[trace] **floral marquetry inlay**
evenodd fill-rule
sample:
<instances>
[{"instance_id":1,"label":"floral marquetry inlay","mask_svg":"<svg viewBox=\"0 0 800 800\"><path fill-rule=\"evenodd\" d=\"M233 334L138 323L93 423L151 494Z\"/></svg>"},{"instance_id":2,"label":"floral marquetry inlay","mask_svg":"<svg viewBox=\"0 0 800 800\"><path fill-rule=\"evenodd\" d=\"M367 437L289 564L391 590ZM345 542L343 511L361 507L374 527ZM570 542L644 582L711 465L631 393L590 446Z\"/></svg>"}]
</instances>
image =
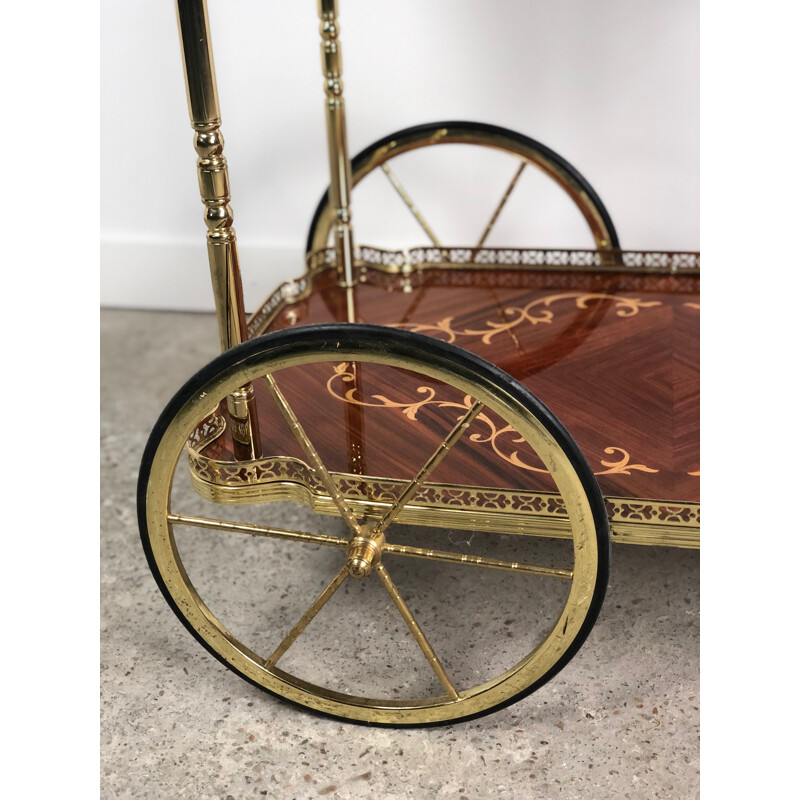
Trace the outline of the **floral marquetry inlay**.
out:
<instances>
[{"instance_id":1,"label":"floral marquetry inlay","mask_svg":"<svg viewBox=\"0 0 800 800\"><path fill-rule=\"evenodd\" d=\"M361 407L397 409L411 422L415 422L420 409L429 405L435 408L451 408L466 412L473 406L473 398L466 395L461 403L437 398L436 390L428 386L417 386L416 393L422 397L394 401L384 394L373 394L367 399L358 396L355 376L349 363L343 362L335 366L334 373L327 381L327 390L330 395L343 402ZM500 458L518 468L539 473L549 473L541 463L533 464L523 458L514 446L525 441L510 424L500 428L485 412L481 412L474 420L483 424L483 429L469 434L469 440L476 443L489 445ZM606 447L604 453L617 456L617 461L601 460L600 464L604 469L595 471L594 475L622 474L629 475L631 470L654 473L659 471L642 464L631 463L631 455L622 447Z\"/></svg>"},{"instance_id":2,"label":"floral marquetry inlay","mask_svg":"<svg viewBox=\"0 0 800 800\"><path fill-rule=\"evenodd\" d=\"M642 464L630 464L630 456L628 452L622 448L616 447L608 447L603 451L609 455L618 454L619 461L614 462L603 460L599 463L607 469L600 471L596 471L594 475L622 474L629 475L631 470L636 470L649 473L655 473L659 470L650 468Z\"/></svg>"},{"instance_id":3,"label":"floral marquetry inlay","mask_svg":"<svg viewBox=\"0 0 800 800\"><path fill-rule=\"evenodd\" d=\"M552 323L556 313L549 307L561 302L572 301L578 309L586 309L593 303L605 301L613 302L618 317L629 317L637 315L641 309L662 305L661 301L649 301L600 293L588 293L570 292L538 298L521 307L509 306L503 309L505 323L487 319L480 326L460 329L453 327L454 316L439 320L434 324L397 324L393 326L414 332L423 333L429 335L442 334L446 341L453 343L460 337L469 337L480 336L483 344L490 344L493 337L500 333L507 332L525 323L534 326L544 323Z\"/></svg>"}]
</instances>

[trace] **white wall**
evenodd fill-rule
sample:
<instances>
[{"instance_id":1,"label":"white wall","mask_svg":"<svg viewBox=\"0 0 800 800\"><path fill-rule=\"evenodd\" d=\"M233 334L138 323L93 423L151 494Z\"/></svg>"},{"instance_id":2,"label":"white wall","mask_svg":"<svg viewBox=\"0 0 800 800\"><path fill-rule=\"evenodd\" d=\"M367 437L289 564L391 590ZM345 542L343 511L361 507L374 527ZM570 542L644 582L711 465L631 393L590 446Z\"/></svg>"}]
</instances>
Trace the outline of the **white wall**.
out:
<instances>
[{"instance_id":1,"label":"white wall","mask_svg":"<svg viewBox=\"0 0 800 800\"><path fill-rule=\"evenodd\" d=\"M350 148L353 153L392 130L437 119L474 119L511 127L543 142L567 158L590 180L611 212L624 248L699 249L699 0L435 0L340 0ZM205 257L204 233L173 4L167 0L102 3L102 220L101 299L105 305L196 309L213 307ZM252 311L279 282L302 273L306 227L326 181L322 82L315 0L209 0L219 91L248 310ZM372 234L383 233L374 207L361 213ZM386 213L386 227L404 210L395 207ZM358 208L354 201L356 239L361 241ZM582 246L580 241L546 241L555 245ZM489 209L497 201L486 192Z\"/></svg>"}]
</instances>

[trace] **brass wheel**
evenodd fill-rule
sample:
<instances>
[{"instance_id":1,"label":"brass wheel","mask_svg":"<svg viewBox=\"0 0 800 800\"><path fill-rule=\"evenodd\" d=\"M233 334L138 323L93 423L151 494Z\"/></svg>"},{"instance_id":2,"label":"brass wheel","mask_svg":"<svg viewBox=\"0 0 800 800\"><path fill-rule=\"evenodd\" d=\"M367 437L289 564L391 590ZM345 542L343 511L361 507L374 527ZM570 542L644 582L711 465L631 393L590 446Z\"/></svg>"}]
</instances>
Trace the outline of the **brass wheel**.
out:
<instances>
[{"instance_id":1,"label":"brass wheel","mask_svg":"<svg viewBox=\"0 0 800 800\"><path fill-rule=\"evenodd\" d=\"M578 448L557 420L529 391L496 367L454 346L412 333L373 326L334 324L271 333L227 351L189 380L165 409L146 446L139 482L139 519L143 545L154 576L171 607L193 635L225 665L255 685L307 708L353 721L389 725L436 724L480 715L515 702L555 675L577 651L597 618L608 578L609 536L602 496ZM243 386L254 387L250 412L259 416L261 452L239 462L232 458L232 399Z\"/></svg>"},{"instance_id":2,"label":"brass wheel","mask_svg":"<svg viewBox=\"0 0 800 800\"><path fill-rule=\"evenodd\" d=\"M359 242L376 246L419 245L421 235L435 245L478 246L495 242L502 246L620 248L619 240L608 211L588 181L565 159L546 146L520 133L488 124L460 121L447 121L422 125L398 131L370 145L352 159L353 213ZM336 213L324 192L310 225L306 248L308 253L327 248ZM377 224L391 216L390 226ZM385 242L380 239L385 232L389 238Z\"/></svg>"}]
</instances>

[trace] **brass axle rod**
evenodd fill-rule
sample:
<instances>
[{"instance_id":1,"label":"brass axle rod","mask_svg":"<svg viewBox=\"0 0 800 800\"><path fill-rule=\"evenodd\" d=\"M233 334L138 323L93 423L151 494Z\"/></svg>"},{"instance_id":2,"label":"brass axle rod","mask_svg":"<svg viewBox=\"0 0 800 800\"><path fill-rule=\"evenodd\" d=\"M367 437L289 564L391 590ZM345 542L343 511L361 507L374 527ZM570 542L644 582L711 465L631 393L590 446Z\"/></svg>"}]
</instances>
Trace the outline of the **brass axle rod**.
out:
<instances>
[{"instance_id":1,"label":"brass axle rod","mask_svg":"<svg viewBox=\"0 0 800 800\"><path fill-rule=\"evenodd\" d=\"M288 650L300 635L328 601L348 576L347 566L344 566L317 598L273 653L265 662L265 667L269 669L274 666L277 662Z\"/></svg>"},{"instance_id":2,"label":"brass axle rod","mask_svg":"<svg viewBox=\"0 0 800 800\"><path fill-rule=\"evenodd\" d=\"M444 668L410 610L395 586L383 564L377 564L376 571L378 575L410 631L429 663L431 667L452 700L459 700L460 696L448 676Z\"/></svg>"},{"instance_id":3,"label":"brass axle rod","mask_svg":"<svg viewBox=\"0 0 800 800\"><path fill-rule=\"evenodd\" d=\"M490 568L520 573L554 577L570 580L573 578L573 571L539 566L523 563L442 551L387 543L382 547L382 552L443 562Z\"/></svg>"},{"instance_id":4,"label":"brass axle rod","mask_svg":"<svg viewBox=\"0 0 800 800\"><path fill-rule=\"evenodd\" d=\"M459 420L426 463L420 470L413 480L408 483L401 494L384 514L375 527L375 532L384 532L400 513L405 505L410 501L430 474L449 452L483 408L484 404L476 400L465 415Z\"/></svg>"},{"instance_id":5,"label":"brass axle rod","mask_svg":"<svg viewBox=\"0 0 800 800\"><path fill-rule=\"evenodd\" d=\"M434 246L441 247L441 243L411 198L395 175L386 164L382 164L381 168L407 207L430 239Z\"/></svg>"},{"instance_id":6,"label":"brass axle rod","mask_svg":"<svg viewBox=\"0 0 800 800\"><path fill-rule=\"evenodd\" d=\"M361 535L361 528L359 524L303 428L294 412L289 405L271 374L267 374L264 378L266 385L305 455L309 460L315 474L322 483L336 505L342 517L355 536Z\"/></svg>"},{"instance_id":7,"label":"brass axle rod","mask_svg":"<svg viewBox=\"0 0 800 800\"><path fill-rule=\"evenodd\" d=\"M483 245L505 205L519 178L526 165L526 162L522 162L511 181L482 234L474 249L480 249Z\"/></svg>"},{"instance_id":8,"label":"brass axle rod","mask_svg":"<svg viewBox=\"0 0 800 800\"><path fill-rule=\"evenodd\" d=\"M498 559L461 554L438 550L387 543L381 548L381 552L442 562L497 569L513 572L543 576L556 577L569 580L574 576L572 571ZM274 528L207 518L171 514L167 516L168 522L174 524L292 541L345 548L350 544L350 540L340 537Z\"/></svg>"},{"instance_id":9,"label":"brass axle rod","mask_svg":"<svg viewBox=\"0 0 800 800\"><path fill-rule=\"evenodd\" d=\"M267 537L329 546L346 547L350 541L343 538L321 534L314 534L303 532L214 519L173 514L168 514L167 519L169 523L195 527Z\"/></svg>"}]
</instances>

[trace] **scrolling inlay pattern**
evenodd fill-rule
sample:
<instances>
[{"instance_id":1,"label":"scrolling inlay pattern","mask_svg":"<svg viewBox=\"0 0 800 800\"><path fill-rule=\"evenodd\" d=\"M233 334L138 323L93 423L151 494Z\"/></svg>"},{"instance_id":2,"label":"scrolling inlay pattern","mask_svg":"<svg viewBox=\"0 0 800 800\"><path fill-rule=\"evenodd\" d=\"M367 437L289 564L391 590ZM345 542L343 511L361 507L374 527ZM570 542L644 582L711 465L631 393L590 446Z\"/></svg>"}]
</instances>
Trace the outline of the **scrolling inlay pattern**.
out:
<instances>
[{"instance_id":1,"label":"scrolling inlay pattern","mask_svg":"<svg viewBox=\"0 0 800 800\"><path fill-rule=\"evenodd\" d=\"M455 408L466 412L472 407L473 399L466 395L462 403L438 400L434 388L420 385L416 390L423 398L410 401L395 401L381 394L371 395L371 402L358 397L351 365L345 361L334 367L334 373L327 382L327 390L330 395L346 403L364 407L401 409L403 414L411 421L416 421L418 412L423 406L430 405L436 408ZM483 412L475 418L486 426L486 432L474 432L468 437L471 442L490 445L494 452L507 462L521 469L546 474L548 469L525 462L513 445L525 442L510 425L500 428ZM601 465L606 469L594 472L597 475L620 474L629 475L631 470L654 473L659 471L640 464L630 464L630 455L625 449L618 447L608 447L603 451L608 455L618 454L619 460L615 462L602 460ZM355 388L346 388L349 383Z\"/></svg>"},{"instance_id":2,"label":"scrolling inlay pattern","mask_svg":"<svg viewBox=\"0 0 800 800\"><path fill-rule=\"evenodd\" d=\"M619 317L629 317L638 314L641 309L663 305L658 301L649 301L599 293L586 293L573 292L551 295L533 300L524 307L508 307L503 310L507 318L506 322L501 323L491 320L485 321L482 328L470 328L459 330L452 327L453 317L448 317L438 321L433 325L419 324L399 324L392 326L429 335L436 333L443 333L449 343L454 343L458 337L469 336L480 336L483 344L490 344L493 337L500 333L508 331L526 322L534 326L541 323L551 323L556 315L550 308L553 304L567 300L573 300L577 308L586 310L591 302L613 301Z\"/></svg>"}]
</instances>

